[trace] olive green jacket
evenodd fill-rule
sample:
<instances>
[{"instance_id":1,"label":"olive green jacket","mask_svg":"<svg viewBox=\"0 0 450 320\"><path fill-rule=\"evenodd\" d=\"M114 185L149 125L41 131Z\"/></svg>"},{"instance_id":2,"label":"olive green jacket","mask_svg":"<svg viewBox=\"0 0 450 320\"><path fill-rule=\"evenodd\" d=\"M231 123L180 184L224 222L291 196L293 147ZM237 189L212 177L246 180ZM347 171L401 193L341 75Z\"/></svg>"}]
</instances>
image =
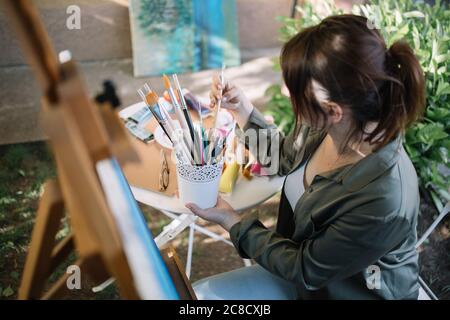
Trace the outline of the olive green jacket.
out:
<instances>
[{"instance_id":1,"label":"olive green jacket","mask_svg":"<svg viewBox=\"0 0 450 320\"><path fill-rule=\"evenodd\" d=\"M282 194L276 232L269 230L255 217L248 215L230 229L230 237L242 258L251 258L267 270L295 284L298 290L299 299L418 299L418 255L415 249L417 217L419 210L419 196L416 172L398 138L358 162L315 176L310 186L297 202L293 215L286 197ZM325 136L325 132L310 132L304 129L295 141L292 135L284 137L280 134L280 155L279 174L285 175L304 164ZM237 135L241 135L249 129L276 128L265 123L263 116L254 109L246 126Z\"/></svg>"}]
</instances>

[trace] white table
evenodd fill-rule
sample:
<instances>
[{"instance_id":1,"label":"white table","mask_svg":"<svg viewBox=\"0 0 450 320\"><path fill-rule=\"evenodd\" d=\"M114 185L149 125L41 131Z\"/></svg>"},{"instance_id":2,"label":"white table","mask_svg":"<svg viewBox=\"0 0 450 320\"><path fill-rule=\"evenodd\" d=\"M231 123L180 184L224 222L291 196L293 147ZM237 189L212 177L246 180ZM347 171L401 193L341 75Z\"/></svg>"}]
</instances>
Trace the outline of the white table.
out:
<instances>
[{"instance_id":1,"label":"white table","mask_svg":"<svg viewBox=\"0 0 450 320\"><path fill-rule=\"evenodd\" d=\"M191 270L192 253L194 238L194 232L197 231L207 236L226 243L232 245L230 241L221 236L206 229L196 224L196 218L175 195L171 197L159 193L144 189L131 186L133 194L138 202L148 205L160 211L173 220L155 240L159 247L172 239L186 228L190 227L186 268L186 273L189 278ZM240 211L257 206L270 198L282 189L284 177L258 177L254 176L250 181L240 176L231 195L225 194L221 194L222 198L229 203L235 210ZM130 106L120 111L119 116L125 119L145 105L141 102ZM249 265L250 261L244 260L245 264Z\"/></svg>"}]
</instances>

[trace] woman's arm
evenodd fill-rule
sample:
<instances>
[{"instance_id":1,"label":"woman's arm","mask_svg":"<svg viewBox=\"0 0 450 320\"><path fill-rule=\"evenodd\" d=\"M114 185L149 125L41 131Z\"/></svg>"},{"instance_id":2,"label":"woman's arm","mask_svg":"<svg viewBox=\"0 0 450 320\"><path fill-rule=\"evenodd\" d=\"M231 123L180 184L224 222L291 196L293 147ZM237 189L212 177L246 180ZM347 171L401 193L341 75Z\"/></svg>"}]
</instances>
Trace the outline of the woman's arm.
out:
<instances>
[{"instance_id":1,"label":"woman's arm","mask_svg":"<svg viewBox=\"0 0 450 320\"><path fill-rule=\"evenodd\" d=\"M322 231L314 238L297 243L265 228L263 224L255 218L245 218L233 226L230 231L231 239L243 258L252 258L269 271L295 283L302 290L316 290L326 286L330 282L348 277L368 267L400 243L411 230L409 222L402 218L394 217L388 221L375 217L362 208L355 211L345 213Z\"/></svg>"},{"instance_id":2,"label":"woman's arm","mask_svg":"<svg viewBox=\"0 0 450 320\"><path fill-rule=\"evenodd\" d=\"M218 100L221 100L221 107L230 111L233 115L239 127L236 131L236 134L257 159L260 163L270 169L269 174L278 174L283 175L287 174L301 155L300 151L305 145L309 130L300 130L299 136L294 140L293 133L286 137L278 131L276 126L272 124L268 124L261 113L255 108L242 90L231 82L227 81L222 85L217 75L213 79L210 94L211 104L211 108L215 107Z\"/></svg>"}]
</instances>

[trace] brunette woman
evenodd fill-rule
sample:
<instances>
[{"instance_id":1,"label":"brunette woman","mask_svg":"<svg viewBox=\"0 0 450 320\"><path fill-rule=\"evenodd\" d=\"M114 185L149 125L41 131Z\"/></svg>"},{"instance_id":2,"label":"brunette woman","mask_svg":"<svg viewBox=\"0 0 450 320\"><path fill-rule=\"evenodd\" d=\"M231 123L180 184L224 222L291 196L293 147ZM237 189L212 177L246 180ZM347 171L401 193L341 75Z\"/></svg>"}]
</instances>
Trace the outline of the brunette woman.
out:
<instances>
[{"instance_id":1,"label":"brunette woman","mask_svg":"<svg viewBox=\"0 0 450 320\"><path fill-rule=\"evenodd\" d=\"M424 106L424 76L418 61L409 45L402 41L395 42L388 49L378 30L370 28L366 18L354 15L340 15L326 18L318 25L304 29L284 45L281 56L282 74L291 98L296 124L295 130L288 136L280 138L279 175L287 175L281 197L276 231L269 230L255 217L238 215L230 205L220 198L216 207L203 211L193 204L186 204L194 213L207 220L218 223L230 232L231 240L242 257L254 259L256 265L217 275L198 282L193 286L199 298L214 299L416 299L418 295L418 257L415 249L419 196L416 172L402 145L402 138L405 131L422 113ZM251 129L260 130L273 128L252 105L239 88L228 82L223 89L215 77L212 90L212 99L222 99L222 105L233 113L243 133Z\"/></svg>"}]
</instances>

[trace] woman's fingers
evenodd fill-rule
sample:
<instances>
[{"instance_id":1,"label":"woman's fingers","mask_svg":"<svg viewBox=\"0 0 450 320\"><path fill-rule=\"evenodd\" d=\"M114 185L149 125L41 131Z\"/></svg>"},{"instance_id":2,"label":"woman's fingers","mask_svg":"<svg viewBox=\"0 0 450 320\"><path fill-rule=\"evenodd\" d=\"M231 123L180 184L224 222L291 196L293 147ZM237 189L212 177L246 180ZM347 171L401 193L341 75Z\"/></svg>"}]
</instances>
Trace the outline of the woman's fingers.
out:
<instances>
[{"instance_id":1,"label":"woman's fingers","mask_svg":"<svg viewBox=\"0 0 450 320\"><path fill-rule=\"evenodd\" d=\"M216 75L213 75L212 81L212 85L215 86L220 85L221 82L218 74L214 74Z\"/></svg>"},{"instance_id":2,"label":"woman's fingers","mask_svg":"<svg viewBox=\"0 0 450 320\"><path fill-rule=\"evenodd\" d=\"M223 102L222 103L221 105L225 108L234 108L239 102L239 94L237 93L227 94L223 96L218 98L211 93L210 94L210 108L214 108L219 100Z\"/></svg>"},{"instance_id":3,"label":"woman's fingers","mask_svg":"<svg viewBox=\"0 0 450 320\"><path fill-rule=\"evenodd\" d=\"M234 103L222 102L221 108L222 106L224 109L231 110L235 110L239 109L239 103Z\"/></svg>"},{"instance_id":4,"label":"woman's fingers","mask_svg":"<svg viewBox=\"0 0 450 320\"><path fill-rule=\"evenodd\" d=\"M219 208L215 207L207 209L202 209L193 203L187 203L185 206L192 211L192 213L200 217L205 220L216 223L220 224L223 220L224 218L223 214Z\"/></svg>"},{"instance_id":5,"label":"woman's fingers","mask_svg":"<svg viewBox=\"0 0 450 320\"><path fill-rule=\"evenodd\" d=\"M222 100L228 102L233 103L237 103L239 98L240 94L239 90L237 88L233 88L231 89L225 93L224 94Z\"/></svg>"},{"instance_id":6,"label":"woman's fingers","mask_svg":"<svg viewBox=\"0 0 450 320\"><path fill-rule=\"evenodd\" d=\"M234 87L230 87L229 91L224 92L223 96L217 95L220 97L215 96L213 92L210 92L210 108L214 108L219 100L221 99L221 105L223 108L233 110L238 108L239 107L240 99L240 94L241 94L238 88Z\"/></svg>"},{"instance_id":7,"label":"woman's fingers","mask_svg":"<svg viewBox=\"0 0 450 320\"><path fill-rule=\"evenodd\" d=\"M223 87L222 85L218 75L214 75L212 81L211 88L211 92L213 95L217 100L221 98L222 96L223 95L235 87L225 79Z\"/></svg>"},{"instance_id":8,"label":"woman's fingers","mask_svg":"<svg viewBox=\"0 0 450 320\"><path fill-rule=\"evenodd\" d=\"M206 214L206 210L202 209L195 204L193 203L189 203L185 205L188 209L190 209L192 213L201 217L204 218Z\"/></svg>"},{"instance_id":9,"label":"woman's fingers","mask_svg":"<svg viewBox=\"0 0 450 320\"><path fill-rule=\"evenodd\" d=\"M228 203L219 196L215 207L207 209L202 209L193 203L187 203L186 206L188 208L196 215L208 221L220 224L223 227L227 230L229 230L233 224L241 220L239 217L229 203Z\"/></svg>"},{"instance_id":10,"label":"woman's fingers","mask_svg":"<svg viewBox=\"0 0 450 320\"><path fill-rule=\"evenodd\" d=\"M212 80L211 91L212 94L215 99L218 100L222 97L223 89L219 78L218 75L214 75Z\"/></svg>"},{"instance_id":11,"label":"woman's fingers","mask_svg":"<svg viewBox=\"0 0 450 320\"><path fill-rule=\"evenodd\" d=\"M215 96L211 90L210 95L210 107L212 108L214 107L216 103L216 99Z\"/></svg>"},{"instance_id":12,"label":"woman's fingers","mask_svg":"<svg viewBox=\"0 0 450 320\"><path fill-rule=\"evenodd\" d=\"M209 95L210 97L210 103L209 107L212 109L216 106L218 101L220 100L222 101L221 105L226 109L234 110L239 108L240 98L241 93L238 88L233 85L225 80L223 87L221 84L220 79L218 75L214 75L212 79L211 90Z\"/></svg>"}]
</instances>

